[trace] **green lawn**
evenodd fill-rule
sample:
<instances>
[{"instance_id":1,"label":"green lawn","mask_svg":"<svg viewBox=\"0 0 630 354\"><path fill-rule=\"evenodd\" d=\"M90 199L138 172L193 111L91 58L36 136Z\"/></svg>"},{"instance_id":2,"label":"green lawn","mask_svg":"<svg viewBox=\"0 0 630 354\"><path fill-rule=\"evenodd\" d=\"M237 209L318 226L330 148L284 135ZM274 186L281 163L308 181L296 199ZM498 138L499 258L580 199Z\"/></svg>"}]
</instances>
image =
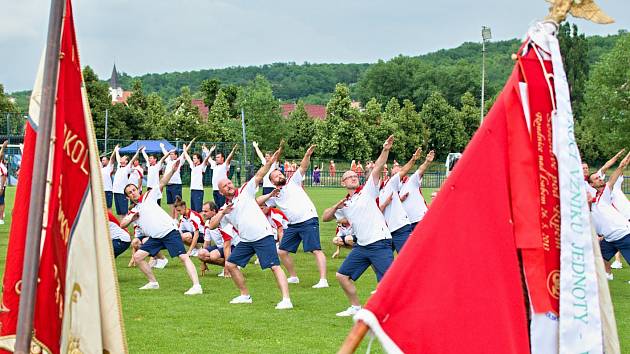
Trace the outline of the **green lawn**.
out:
<instances>
[{"instance_id":1,"label":"green lawn","mask_svg":"<svg viewBox=\"0 0 630 354\"><path fill-rule=\"evenodd\" d=\"M210 273L200 279L205 292L202 296L189 297L182 295L191 285L179 260L173 258L165 269L155 271L161 287L158 291L140 291L136 289L146 283L144 276L136 268L127 268L130 252L125 253L116 260L127 336L130 353L212 353L216 352L245 353L327 353L336 352L352 325L351 318L336 318L335 313L345 309L348 305L346 298L334 277L334 273L344 259L329 259L335 248L331 243L335 228L334 223L321 223L322 246L328 258L328 271L331 287L327 289L310 289L318 279L314 259L310 254L298 253L295 259L301 284L289 286L295 309L287 311L276 311L273 306L281 299L271 271L263 271L252 263L243 270L254 301L253 305L229 305L229 300L239 294L231 280L216 277L220 267L211 267ZM624 263L624 269L615 271L615 280L610 282L622 347L622 352L630 352L630 266ZM308 192L321 215L324 209L342 198L345 193L342 189L328 188L308 188ZM15 187L8 187L7 193L6 225L0 225L0 265L3 274L12 203L14 199ZM360 297L364 301L376 285L374 273L369 271L357 283ZM206 199L211 198L211 190L206 190ZM185 200L189 200L188 190L184 190ZM365 351L367 340L359 351ZM348 254L346 249L341 257Z\"/></svg>"}]
</instances>

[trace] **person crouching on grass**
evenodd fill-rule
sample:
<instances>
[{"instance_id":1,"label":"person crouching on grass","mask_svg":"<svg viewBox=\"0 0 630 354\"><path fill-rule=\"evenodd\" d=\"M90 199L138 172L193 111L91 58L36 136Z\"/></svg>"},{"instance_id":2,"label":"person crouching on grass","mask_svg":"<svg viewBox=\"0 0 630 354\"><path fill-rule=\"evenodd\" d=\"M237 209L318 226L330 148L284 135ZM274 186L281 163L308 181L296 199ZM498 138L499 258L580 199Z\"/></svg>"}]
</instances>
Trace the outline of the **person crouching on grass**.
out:
<instances>
[{"instance_id":1,"label":"person crouching on grass","mask_svg":"<svg viewBox=\"0 0 630 354\"><path fill-rule=\"evenodd\" d=\"M197 246L200 235L203 239L204 225L202 217L199 213L187 207L186 203L180 196L176 196L176 200L173 204L177 212L181 217L179 224L179 230L181 234L181 238L185 245L189 246L187 253L189 256L196 257L198 253Z\"/></svg>"},{"instance_id":2,"label":"person crouching on grass","mask_svg":"<svg viewBox=\"0 0 630 354\"><path fill-rule=\"evenodd\" d=\"M194 285L183 294L190 295L197 295L203 293L197 274L196 269L186 251L179 232L174 226L171 217L157 204L157 200L162 197L161 190L171 178L174 172L179 169L180 160L177 160L160 181L160 188L152 189L141 196L135 184L129 184L124 188L125 196L136 205L131 211L121 222L121 227L125 228L134 221L150 237L134 255L134 260L149 282L139 290L148 290L159 289L159 285L149 265L145 260L148 255L154 256L163 248L167 249L171 257L179 257L183 264L189 277Z\"/></svg>"}]
</instances>

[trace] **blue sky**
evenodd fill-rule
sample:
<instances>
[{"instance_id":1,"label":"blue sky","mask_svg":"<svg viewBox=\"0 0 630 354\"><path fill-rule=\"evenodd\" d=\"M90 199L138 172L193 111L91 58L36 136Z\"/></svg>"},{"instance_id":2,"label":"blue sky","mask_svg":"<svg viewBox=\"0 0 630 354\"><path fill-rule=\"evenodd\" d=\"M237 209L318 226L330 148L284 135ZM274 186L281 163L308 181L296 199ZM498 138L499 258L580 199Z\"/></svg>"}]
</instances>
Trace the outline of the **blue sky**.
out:
<instances>
[{"instance_id":1,"label":"blue sky","mask_svg":"<svg viewBox=\"0 0 630 354\"><path fill-rule=\"evenodd\" d=\"M156 0L76 0L74 4L75 20L82 64L92 66L101 78L109 78L114 61L120 70L133 75L156 72L184 71L242 65L257 65L276 62L373 62L400 54L415 55L457 46L465 41L480 41L481 25L491 26L494 39L521 38L530 24L546 16L548 4L542 0L476 0L407 1L349 0L290 1L286 0L180 0L176 1ZM50 2L38 0L0 0L0 81L8 92L30 89L34 82L35 72L45 41ZM611 25L597 25L575 20L581 31L588 35L617 33L619 29L630 29L630 0L598 0L598 4L617 21Z\"/></svg>"}]
</instances>

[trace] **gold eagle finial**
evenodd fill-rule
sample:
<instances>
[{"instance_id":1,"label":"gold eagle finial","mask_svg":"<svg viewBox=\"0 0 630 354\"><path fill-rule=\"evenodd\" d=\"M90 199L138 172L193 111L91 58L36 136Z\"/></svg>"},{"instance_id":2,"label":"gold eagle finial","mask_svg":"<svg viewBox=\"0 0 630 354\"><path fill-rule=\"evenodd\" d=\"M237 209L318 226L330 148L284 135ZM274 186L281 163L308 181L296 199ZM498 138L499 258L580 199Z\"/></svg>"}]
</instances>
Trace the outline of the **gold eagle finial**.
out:
<instances>
[{"instance_id":1,"label":"gold eagle finial","mask_svg":"<svg viewBox=\"0 0 630 354\"><path fill-rule=\"evenodd\" d=\"M551 20L559 24L566 19L568 13L577 18L583 18L592 22L602 24L609 24L614 22L614 20L602 11L598 5L592 0L545 0L551 4L550 11L546 18L546 19Z\"/></svg>"}]
</instances>

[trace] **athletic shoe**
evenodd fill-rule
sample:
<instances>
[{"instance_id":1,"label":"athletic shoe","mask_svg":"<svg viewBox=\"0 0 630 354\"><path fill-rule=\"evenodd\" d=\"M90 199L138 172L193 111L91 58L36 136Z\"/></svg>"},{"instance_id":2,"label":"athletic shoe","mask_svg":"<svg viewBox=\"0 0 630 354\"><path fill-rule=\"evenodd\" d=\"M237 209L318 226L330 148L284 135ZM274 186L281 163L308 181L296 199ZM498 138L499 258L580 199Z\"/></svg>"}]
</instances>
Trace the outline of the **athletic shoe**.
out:
<instances>
[{"instance_id":1,"label":"athletic shoe","mask_svg":"<svg viewBox=\"0 0 630 354\"><path fill-rule=\"evenodd\" d=\"M224 271L223 269L221 272L216 275L219 277L224 277L225 276Z\"/></svg>"},{"instance_id":2,"label":"athletic shoe","mask_svg":"<svg viewBox=\"0 0 630 354\"><path fill-rule=\"evenodd\" d=\"M615 278L614 277L612 273L606 273L606 278L611 281Z\"/></svg>"},{"instance_id":3,"label":"athletic shoe","mask_svg":"<svg viewBox=\"0 0 630 354\"><path fill-rule=\"evenodd\" d=\"M293 307L292 303L290 299L291 298L283 298L283 300L278 303L275 308L275 309L279 310L292 309Z\"/></svg>"},{"instance_id":4,"label":"athletic shoe","mask_svg":"<svg viewBox=\"0 0 630 354\"><path fill-rule=\"evenodd\" d=\"M298 277L297 276L295 277L291 277L287 278L287 282L290 284L298 284L300 282Z\"/></svg>"},{"instance_id":5,"label":"athletic shoe","mask_svg":"<svg viewBox=\"0 0 630 354\"><path fill-rule=\"evenodd\" d=\"M157 269L161 269L165 268L169 261L167 258L162 258L164 259L157 259L156 261L155 268Z\"/></svg>"},{"instance_id":6,"label":"athletic shoe","mask_svg":"<svg viewBox=\"0 0 630 354\"><path fill-rule=\"evenodd\" d=\"M194 284L189 290L184 293L186 295L199 295L204 293L200 284Z\"/></svg>"},{"instance_id":7,"label":"athletic shoe","mask_svg":"<svg viewBox=\"0 0 630 354\"><path fill-rule=\"evenodd\" d=\"M195 248L191 251L190 256L191 257L197 257L198 255L198 250L199 249Z\"/></svg>"},{"instance_id":8,"label":"athletic shoe","mask_svg":"<svg viewBox=\"0 0 630 354\"><path fill-rule=\"evenodd\" d=\"M620 261L616 260L611 264L611 268L614 269L621 269L623 268L623 264Z\"/></svg>"},{"instance_id":9,"label":"athletic shoe","mask_svg":"<svg viewBox=\"0 0 630 354\"><path fill-rule=\"evenodd\" d=\"M159 283L157 282L149 282L143 286L138 289L140 290L154 290L159 289Z\"/></svg>"},{"instance_id":10,"label":"athletic shoe","mask_svg":"<svg viewBox=\"0 0 630 354\"><path fill-rule=\"evenodd\" d=\"M336 316L341 317L350 317L355 315L361 308L361 306L350 306L345 310L336 314Z\"/></svg>"},{"instance_id":11,"label":"athletic shoe","mask_svg":"<svg viewBox=\"0 0 630 354\"><path fill-rule=\"evenodd\" d=\"M4 220L0 220L0 225L4 225L5 223L5 221Z\"/></svg>"},{"instance_id":12,"label":"athletic shoe","mask_svg":"<svg viewBox=\"0 0 630 354\"><path fill-rule=\"evenodd\" d=\"M230 301L230 304L250 304L252 303L252 299L250 295L239 295Z\"/></svg>"},{"instance_id":13,"label":"athletic shoe","mask_svg":"<svg viewBox=\"0 0 630 354\"><path fill-rule=\"evenodd\" d=\"M318 283L312 286L312 288L318 289L319 288L327 288L329 287L329 283L328 283L327 279L320 279Z\"/></svg>"},{"instance_id":14,"label":"athletic shoe","mask_svg":"<svg viewBox=\"0 0 630 354\"><path fill-rule=\"evenodd\" d=\"M376 293L376 289L372 291L371 290L371 295L375 294Z\"/></svg>"},{"instance_id":15,"label":"athletic shoe","mask_svg":"<svg viewBox=\"0 0 630 354\"><path fill-rule=\"evenodd\" d=\"M155 268L158 262L156 259L153 259L149 261L148 264L151 268Z\"/></svg>"}]
</instances>

